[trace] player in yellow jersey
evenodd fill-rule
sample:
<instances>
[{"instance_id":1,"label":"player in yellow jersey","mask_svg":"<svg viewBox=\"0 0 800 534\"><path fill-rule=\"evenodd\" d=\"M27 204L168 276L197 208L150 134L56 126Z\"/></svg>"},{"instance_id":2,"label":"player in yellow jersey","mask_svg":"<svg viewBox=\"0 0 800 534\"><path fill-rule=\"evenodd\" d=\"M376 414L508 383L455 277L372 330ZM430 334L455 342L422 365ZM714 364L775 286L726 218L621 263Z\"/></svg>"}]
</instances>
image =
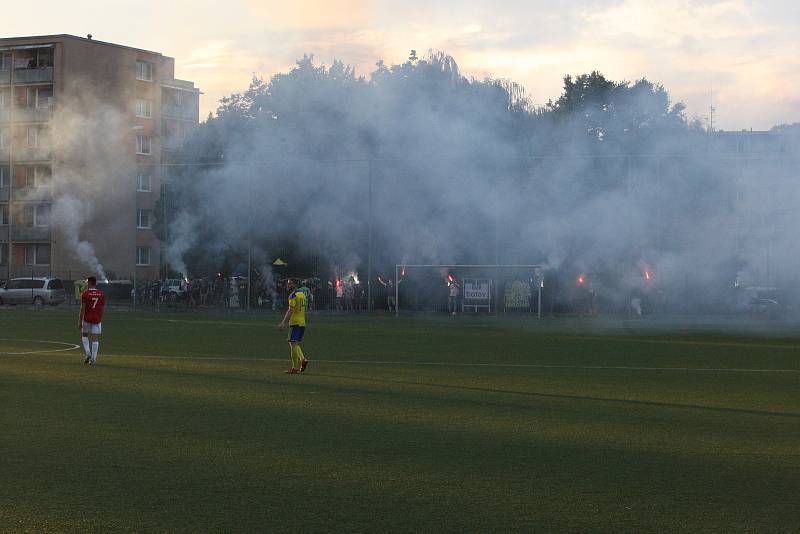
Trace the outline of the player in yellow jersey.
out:
<instances>
[{"instance_id":1,"label":"player in yellow jersey","mask_svg":"<svg viewBox=\"0 0 800 534\"><path fill-rule=\"evenodd\" d=\"M287 289L289 294L288 301L289 306L282 320L278 325L278 330L285 330L288 321L290 332L287 340L290 348L290 356L292 364L291 368L285 372L289 374L303 373L306 369L309 361L305 357L300 346L304 333L306 324L305 317L306 306L305 295L303 292L297 290L297 281L293 279L289 279L287 283Z\"/></svg>"}]
</instances>

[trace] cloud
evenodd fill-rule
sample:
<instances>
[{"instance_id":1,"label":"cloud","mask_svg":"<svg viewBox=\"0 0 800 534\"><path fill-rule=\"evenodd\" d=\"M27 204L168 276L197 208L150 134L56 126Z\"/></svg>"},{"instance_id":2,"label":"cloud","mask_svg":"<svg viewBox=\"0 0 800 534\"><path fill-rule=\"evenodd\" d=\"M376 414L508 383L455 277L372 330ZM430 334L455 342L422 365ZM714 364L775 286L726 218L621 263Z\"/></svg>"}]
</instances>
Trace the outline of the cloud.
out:
<instances>
[{"instance_id":1,"label":"cloud","mask_svg":"<svg viewBox=\"0 0 800 534\"><path fill-rule=\"evenodd\" d=\"M454 0L409 0L401 5L387 0L352 0L280 2L276 0L229 0L223 8L212 0L158 4L159 14L145 32L127 22L157 5L153 0L119 0L113 17L88 0L76 0L77 9L71 4L53 5L32 20L21 3L9 4L4 21L7 35L35 35L45 33L95 34L95 38L158 51L176 58L177 76L195 81L205 94L201 101L202 113L215 109L220 96L244 90L253 73L265 76L288 70L303 53L313 53L319 62L330 64L334 58L355 65L362 75L371 71L379 58L389 63L403 62L412 48L422 53L433 47L453 55L466 75L510 78L525 86L539 104L559 96L562 76L597 69L614 79L634 79L644 76L664 84L674 99L686 101L690 113L705 114L711 83L719 94L718 109L726 128L768 128L774 116L783 122L800 120L786 92L797 80L794 57L800 52L796 37L800 29L800 4L789 0L754 2L747 0L676 0L660 2L635 0L576 0L559 4L544 0L477 0L466 5ZM700 87L706 87L706 95L700 99ZM747 102L752 94L762 100Z\"/></svg>"},{"instance_id":2,"label":"cloud","mask_svg":"<svg viewBox=\"0 0 800 534\"><path fill-rule=\"evenodd\" d=\"M326 28L353 28L363 26L369 22L369 2L362 0L334 0L322 2L314 0L296 0L289 2L270 0L242 0L243 5L250 15L260 18L272 30L313 31Z\"/></svg>"}]
</instances>

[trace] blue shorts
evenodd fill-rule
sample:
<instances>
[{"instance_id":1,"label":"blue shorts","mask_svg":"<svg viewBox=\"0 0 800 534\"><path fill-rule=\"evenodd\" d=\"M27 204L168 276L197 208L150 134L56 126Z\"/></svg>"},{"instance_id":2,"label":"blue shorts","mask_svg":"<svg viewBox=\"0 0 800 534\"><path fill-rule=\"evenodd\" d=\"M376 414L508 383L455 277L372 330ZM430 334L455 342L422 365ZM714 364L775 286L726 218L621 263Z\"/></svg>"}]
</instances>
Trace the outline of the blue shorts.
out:
<instances>
[{"instance_id":1,"label":"blue shorts","mask_svg":"<svg viewBox=\"0 0 800 534\"><path fill-rule=\"evenodd\" d=\"M290 342L301 342L304 335L305 327L306 326L290 325L290 333L287 339Z\"/></svg>"}]
</instances>

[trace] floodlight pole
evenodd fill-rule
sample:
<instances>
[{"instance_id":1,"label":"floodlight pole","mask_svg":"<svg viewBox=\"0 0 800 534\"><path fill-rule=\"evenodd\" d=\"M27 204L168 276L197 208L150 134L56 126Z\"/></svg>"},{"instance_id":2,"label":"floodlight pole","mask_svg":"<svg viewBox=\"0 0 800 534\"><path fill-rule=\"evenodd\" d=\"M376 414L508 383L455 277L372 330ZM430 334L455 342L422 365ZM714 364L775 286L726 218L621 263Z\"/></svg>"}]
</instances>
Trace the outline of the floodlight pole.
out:
<instances>
[{"instance_id":1,"label":"floodlight pole","mask_svg":"<svg viewBox=\"0 0 800 534\"><path fill-rule=\"evenodd\" d=\"M247 290L247 305L246 309L248 313L251 311L252 285L252 229L253 225L252 222L253 217L252 212L252 174L248 172L248 252Z\"/></svg>"},{"instance_id":2,"label":"floodlight pole","mask_svg":"<svg viewBox=\"0 0 800 534\"><path fill-rule=\"evenodd\" d=\"M368 272L367 281L368 311L372 311L373 306L372 303L371 291L372 273L372 229L373 221L372 198L372 159L368 159L368 164Z\"/></svg>"}]
</instances>

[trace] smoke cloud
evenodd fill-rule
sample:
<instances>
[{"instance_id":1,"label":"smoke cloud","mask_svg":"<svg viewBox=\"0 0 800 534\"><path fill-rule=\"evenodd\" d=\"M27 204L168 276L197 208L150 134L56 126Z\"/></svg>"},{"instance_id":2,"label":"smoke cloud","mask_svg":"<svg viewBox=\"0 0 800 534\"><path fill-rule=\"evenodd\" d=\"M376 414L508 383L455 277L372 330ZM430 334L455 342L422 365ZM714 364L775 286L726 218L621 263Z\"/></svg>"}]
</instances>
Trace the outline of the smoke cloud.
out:
<instances>
[{"instance_id":1,"label":"smoke cloud","mask_svg":"<svg viewBox=\"0 0 800 534\"><path fill-rule=\"evenodd\" d=\"M207 168L187 167L176 181L183 192L177 208L188 214L179 234L197 238L174 262L200 274L213 272L254 246L293 258L299 271L358 271L363 279L370 258L374 276L392 274L396 263L540 264L559 272L564 299L575 275L583 272L610 307L630 306L630 294L680 310L729 309L734 289L740 285L791 288L800 267L793 231L800 219L793 209L800 192L792 180L798 160L787 148L755 156L724 146L738 138L708 132L683 115L683 105L671 103L666 89L643 79L634 83L608 81L598 73L566 79L563 97L543 108L534 108L520 87L508 81L467 79L460 74L453 58L430 52L427 57L388 67L382 64L366 80L338 61L330 67L318 66L307 56L290 72L254 82L248 91L223 99L217 116L202 125L183 153L187 161L208 163Z\"/></svg>"},{"instance_id":2,"label":"smoke cloud","mask_svg":"<svg viewBox=\"0 0 800 534\"><path fill-rule=\"evenodd\" d=\"M66 245L78 260L88 267L91 273L96 275L102 280L107 279L106 273L97 258L94 247L88 241L80 239L80 231L86 219L86 208L80 200L68 194L58 197L52 207L51 215L53 223L58 225L59 230L66 241Z\"/></svg>"}]
</instances>

